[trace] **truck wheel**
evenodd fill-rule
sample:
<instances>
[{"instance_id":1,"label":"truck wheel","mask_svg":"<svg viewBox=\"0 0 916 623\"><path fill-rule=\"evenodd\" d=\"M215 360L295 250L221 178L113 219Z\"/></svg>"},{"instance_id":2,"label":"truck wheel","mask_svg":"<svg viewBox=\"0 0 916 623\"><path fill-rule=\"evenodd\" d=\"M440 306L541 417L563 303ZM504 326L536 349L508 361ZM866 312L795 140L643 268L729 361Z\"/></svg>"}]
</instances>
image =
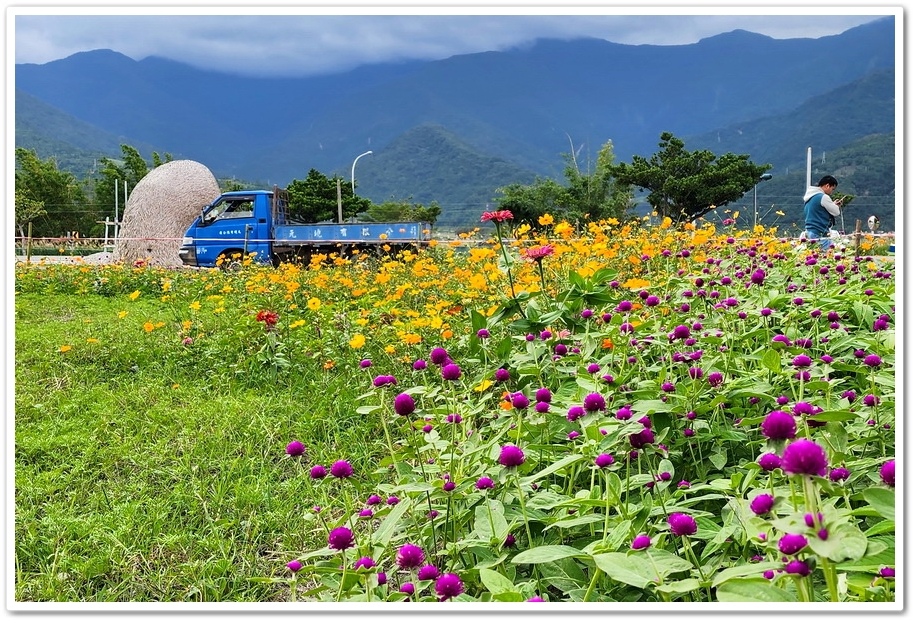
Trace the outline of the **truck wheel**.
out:
<instances>
[{"instance_id":1,"label":"truck wheel","mask_svg":"<svg viewBox=\"0 0 916 623\"><path fill-rule=\"evenodd\" d=\"M242 263L240 258L231 256L235 255L239 255L240 252L236 251L228 251L220 254L217 259L217 264L220 269L227 272L238 272L242 267Z\"/></svg>"}]
</instances>

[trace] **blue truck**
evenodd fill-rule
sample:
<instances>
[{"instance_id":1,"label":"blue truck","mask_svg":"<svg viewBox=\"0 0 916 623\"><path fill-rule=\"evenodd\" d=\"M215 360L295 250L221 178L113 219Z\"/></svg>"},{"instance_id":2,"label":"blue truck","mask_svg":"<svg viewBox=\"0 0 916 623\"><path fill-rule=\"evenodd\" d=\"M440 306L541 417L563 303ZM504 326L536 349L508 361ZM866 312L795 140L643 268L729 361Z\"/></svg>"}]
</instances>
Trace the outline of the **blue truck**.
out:
<instances>
[{"instance_id":1,"label":"blue truck","mask_svg":"<svg viewBox=\"0 0 916 623\"><path fill-rule=\"evenodd\" d=\"M419 222L376 222L300 223L289 218L289 200L287 191L276 187L272 190L250 190L225 192L204 208L187 230L178 254L184 265L199 267L228 267L238 265L241 258L252 257L256 262L277 265L284 261L307 261L315 253L334 253L349 254L368 249L395 248L427 245L430 239L431 224Z\"/></svg>"}]
</instances>

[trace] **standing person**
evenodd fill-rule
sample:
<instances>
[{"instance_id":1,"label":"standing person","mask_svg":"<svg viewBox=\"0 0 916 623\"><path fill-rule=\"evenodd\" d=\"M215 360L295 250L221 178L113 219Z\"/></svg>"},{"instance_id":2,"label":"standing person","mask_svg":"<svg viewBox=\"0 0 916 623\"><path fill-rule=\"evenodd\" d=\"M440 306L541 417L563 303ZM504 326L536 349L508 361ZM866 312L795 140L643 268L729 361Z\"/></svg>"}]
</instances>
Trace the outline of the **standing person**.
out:
<instances>
[{"instance_id":1,"label":"standing person","mask_svg":"<svg viewBox=\"0 0 916 623\"><path fill-rule=\"evenodd\" d=\"M834 202L830 196L835 190L838 185L837 179L830 175L823 176L816 186L809 186L804 196L805 238L810 241L817 240L823 250L827 250L831 243L829 236L829 231L835 221L835 217L840 215L840 207L843 201Z\"/></svg>"}]
</instances>

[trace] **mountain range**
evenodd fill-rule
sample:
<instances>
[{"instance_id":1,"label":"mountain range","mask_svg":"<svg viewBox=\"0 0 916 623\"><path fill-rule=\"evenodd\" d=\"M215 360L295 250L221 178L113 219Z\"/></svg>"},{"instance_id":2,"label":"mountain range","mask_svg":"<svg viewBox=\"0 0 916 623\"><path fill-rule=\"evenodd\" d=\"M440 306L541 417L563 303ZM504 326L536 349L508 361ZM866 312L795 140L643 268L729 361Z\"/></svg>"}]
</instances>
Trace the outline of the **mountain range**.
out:
<instances>
[{"instance_id":1,"label":"mountain range","mask_svg":"<svg viewBox=\"0 0 916 623\"><path fill-rule=\"evenodd\" d=\"M441 204L444 223L467 223L497 197L496 189L514 182L529 183L539 177L562 177L565 154L577 153L577 165L586 167L605 141L611 140L618 162L655 153L661 132L672 132L693 149L749 154L754 163L772 163L774 179L760 186L761 199L782 198L795 209L803 189L806 147L812 146L823 169L843 169L849 181L859 172L860 146L869 152L870 166L885 172L867 188L844 187L866 211L884 210L883 225L893 222L895 107L895 19L887 16L832 37L778 40L740 29L685 46L623 45L597 39L541 40L509 51L459 55L442 60L366 65L347 72L304 78L245 78L200 69L154 56L137 61L111 50L86 51L51 63L15 65L15 146L35 149L41 157L55 156L61 166L83 177L101 155L118 158L121 144L130 144L146 156L155 151L202 162L218 177L269 185L305 178L310 168L349 179L354 171L358 194L379 202L391 199ZM355 166L355 158L370 149L373 153Z\"/></svg>"}]
</instances>

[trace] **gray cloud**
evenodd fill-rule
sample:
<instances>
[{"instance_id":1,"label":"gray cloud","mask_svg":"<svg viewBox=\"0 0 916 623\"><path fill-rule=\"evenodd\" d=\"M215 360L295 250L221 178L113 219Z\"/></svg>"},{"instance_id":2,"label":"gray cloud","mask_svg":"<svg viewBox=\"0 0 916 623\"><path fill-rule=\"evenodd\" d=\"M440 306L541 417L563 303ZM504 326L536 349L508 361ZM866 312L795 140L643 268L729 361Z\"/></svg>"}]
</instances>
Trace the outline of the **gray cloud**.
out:
<instances>
[{"instance_id":1,"label":"gray cloud","mask_svg":"<svg viewBox=\"0 0 916 623\"><path fill-rule=\"evenodd\" d=\"M14 14L15 63L44 63L87 50L112 49L137 60L150 56L159 56L201 68L247 75L272 76L297 76L346 70L362 64L412 59L433 60L460 54L502 50L527 43L538 37L560 38L595 37L623 44L676 45L694 43L700 39L739 28L778 38L817 37L836 34L882 16L878 9L854 14L804 15L696 14L614 15L596 7L596 15L325 15L301 13L286 15L168 15L160 8L158 14L92 15Z\"/></svg>"}]
</instances>

